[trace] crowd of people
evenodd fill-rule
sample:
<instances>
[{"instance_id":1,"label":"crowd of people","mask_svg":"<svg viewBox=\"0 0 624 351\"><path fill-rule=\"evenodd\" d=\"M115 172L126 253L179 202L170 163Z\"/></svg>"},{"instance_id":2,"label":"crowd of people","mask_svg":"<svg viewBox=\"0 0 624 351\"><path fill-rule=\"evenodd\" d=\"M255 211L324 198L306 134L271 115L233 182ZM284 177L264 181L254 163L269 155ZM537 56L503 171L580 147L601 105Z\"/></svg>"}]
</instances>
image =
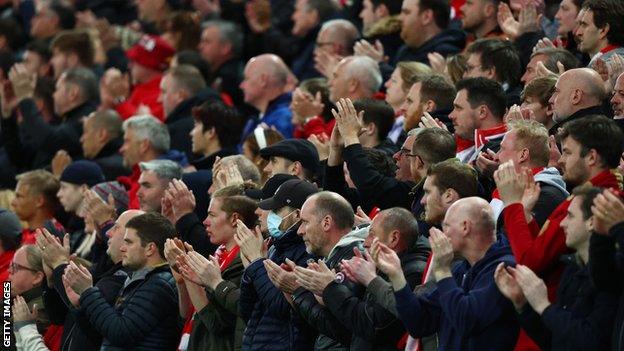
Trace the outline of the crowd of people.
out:
<instances>
[{"instance_id":1,"label":"crowd of people","mask_svg":"<svg viewBox=\"0 0 624 351\"><path fill-rule=\"evenodd\" d=\"M4 284L4 349L33 351L138 350L408 350L624 350L624 1L611 0L0 0L0 275Z\"/></svg>"}]
</instances>

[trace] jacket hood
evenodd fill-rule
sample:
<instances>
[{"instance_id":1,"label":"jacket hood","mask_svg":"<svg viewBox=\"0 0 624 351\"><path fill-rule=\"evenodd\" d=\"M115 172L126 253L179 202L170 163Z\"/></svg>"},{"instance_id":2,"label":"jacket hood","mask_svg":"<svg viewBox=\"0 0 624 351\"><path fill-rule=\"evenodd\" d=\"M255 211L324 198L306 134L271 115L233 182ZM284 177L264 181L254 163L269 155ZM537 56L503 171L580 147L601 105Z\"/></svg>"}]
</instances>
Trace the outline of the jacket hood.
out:
<instances>
[{"instance_id":1,"label":"jacket hood","mask_svg":"<svg viewBox=\"0 0 624 351\"><path fill-rule=\"evenodd\" d=\"M464 48L466 38L466 34L462 30L456 29L448 29L441 32L432 38L419 48L419 51L425 51L429 48L437 48L441 46L454 46L460 50Z\"/></svg>"},{"instance_id":2,"label":"jacket hood","mask_svg":"<svg viewBox=\"0 0 624 351\"><path fill-rule=\"evenodd\" d=\"M338 242L332 249L327 257L332 257L333 253L343 247L348 246L357 242L363 243L368 235L370 225L362 228L357 227L342 237Z\"/></svg>"},{"instance_id":3,"label":"jacket hood","mask_svg":"<svg viewBox=\"0 0 624 351\"><path fill-rule=\"evenodd\" d=\"M567 197L569 196L569 192L566 189L566 185L562 178L562 177L558 170L554 167L549 167L536 174L533 179L537 182L541 182L553 186L557 188Z\"/></svg>"},{"instance_id":4,"label":"jacket hood","mask_svg":"<svg viewBox=\"0 0 624 351\"><path fill-rule=\"evenodd\" d=\"M372 25L369 29L364 32L364 37L382 36L383 35L393 34L401 31L401 21L398 15L390 16L383 18Z\"/></svg>"}]
</instances>

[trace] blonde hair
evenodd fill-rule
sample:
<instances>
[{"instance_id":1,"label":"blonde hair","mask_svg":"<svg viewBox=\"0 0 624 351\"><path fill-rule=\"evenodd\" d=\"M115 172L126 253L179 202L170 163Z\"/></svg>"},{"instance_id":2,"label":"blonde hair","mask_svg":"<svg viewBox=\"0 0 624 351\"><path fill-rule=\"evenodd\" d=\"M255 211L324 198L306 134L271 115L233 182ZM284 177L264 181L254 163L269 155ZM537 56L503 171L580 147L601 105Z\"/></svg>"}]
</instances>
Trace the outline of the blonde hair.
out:
<instances>
[{"instance_id":1,"label":"blonde hair","mask_svg":"<svg viewBox=\"0 0 624 351\"><path fill-rule=\"evenodd\" d=\"M38 272L43 272L42 252L37 246L32 244L22 246L26 254L26 259L31 269L32 269Z\"/></svg>"},{"instance_id":2,"label":"blonde hair","mask_svg":"<svg viewBox=\"0 0 624 351\"><path fill-rule=\"evenodd\" d=\"M403 83L401 87L404 93L407 93L413 84L421 80L423 75L428 75L432 73L432 69L425 64L419 62L411 61L402 61L397 64Z\"/></svg>"},{"instance_id":3,"label":"blonde hair","mask_svg":"<svg viewBox=\"0 0 624 351\"><path fill-rule=\"evenodd\" d=\"M516 131L516 142L518 147L525 148L529 150L531 161L535 166L543 167L547 166L550 158L550 150L548 140L549 136L548 131L544 125L534 120L514 120L509 122L508 123L508 131Z\"/></svg>"}]
</instances>

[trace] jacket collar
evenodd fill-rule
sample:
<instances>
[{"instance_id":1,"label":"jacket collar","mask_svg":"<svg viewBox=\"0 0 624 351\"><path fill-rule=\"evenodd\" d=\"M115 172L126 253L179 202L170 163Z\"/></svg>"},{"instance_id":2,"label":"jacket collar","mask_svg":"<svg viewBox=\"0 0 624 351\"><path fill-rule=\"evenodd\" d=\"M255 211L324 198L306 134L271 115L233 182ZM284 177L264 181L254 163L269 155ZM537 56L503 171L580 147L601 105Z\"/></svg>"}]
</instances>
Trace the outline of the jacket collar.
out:
<instances>
[{"instance_id":1,"label":"jacket collar","mask_svg":"<svg viewBox=\"0 0 624 351\"><path fill-rule=\"evenodd\" d=\"M108 141L104 146L99 152L95 158L96 159L107 157L113 155L119 154L119 150L121 147L123 143L123 139L121 137L117 137Z\"/></svg>"},{"instance_id":2,"label":"jacket collar","mask_svg":"<svg viewBox=\"0 0 624 351\"><path fill-rule=\"evenodd\" d=\"M579 110L574 113L567 118L562 121L557 122L549 129L549 134L554 135L558 134L558 129L560 128L568 122L588 116L596 114L600 115L605 114L601 106L594 106Z\"/></svg>"}]
</instances>

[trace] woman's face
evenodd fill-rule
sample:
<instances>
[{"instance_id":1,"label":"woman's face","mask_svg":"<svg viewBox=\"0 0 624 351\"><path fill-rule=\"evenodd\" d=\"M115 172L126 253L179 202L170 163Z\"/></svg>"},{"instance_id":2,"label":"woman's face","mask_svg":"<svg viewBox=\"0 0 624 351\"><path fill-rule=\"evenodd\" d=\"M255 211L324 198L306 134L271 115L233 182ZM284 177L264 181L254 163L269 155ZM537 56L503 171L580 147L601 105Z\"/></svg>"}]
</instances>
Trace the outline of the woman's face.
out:
<instances>
[{"instance_id":1,"label":"woman's face","mask_svg":"<svg viewBox=\"0 0 624 351\"><path fill-rule=\"evenodd\" d=\"M558 34L563 36L568 33L573 31L576 25L576 20L579 10L576 6L572 0L562 0L558 11L555 16L559 23Z\"/></svg>"}]
</instances>

